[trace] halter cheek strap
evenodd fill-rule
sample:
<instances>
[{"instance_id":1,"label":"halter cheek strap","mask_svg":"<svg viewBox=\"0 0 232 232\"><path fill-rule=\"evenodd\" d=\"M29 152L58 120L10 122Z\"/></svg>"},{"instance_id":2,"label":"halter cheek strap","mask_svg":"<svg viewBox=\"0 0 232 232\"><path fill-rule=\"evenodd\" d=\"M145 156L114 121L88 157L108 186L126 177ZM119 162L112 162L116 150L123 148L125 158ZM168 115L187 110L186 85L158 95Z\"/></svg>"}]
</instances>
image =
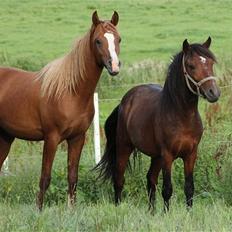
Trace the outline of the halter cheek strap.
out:
<instances>
[{"instance_id":1,"label":"halter cheek strap","mask_svg":"<svg viewBox=\"0 0 232 232\"><path fill-rule=\"evenodd\" d=\"M198 96L203 97L203 96L200 92L200 86L204 83L210 80L216 80L216 77L212 76L207 77L198 82L197 82L190 76L186 70L185 65L185 55L183 55L182 63L183 67L184 76L186 81L187 86L192 93ZM197 92L191 87L190 82L196 87L197 91Z\"/></svg>"}]
</instances>

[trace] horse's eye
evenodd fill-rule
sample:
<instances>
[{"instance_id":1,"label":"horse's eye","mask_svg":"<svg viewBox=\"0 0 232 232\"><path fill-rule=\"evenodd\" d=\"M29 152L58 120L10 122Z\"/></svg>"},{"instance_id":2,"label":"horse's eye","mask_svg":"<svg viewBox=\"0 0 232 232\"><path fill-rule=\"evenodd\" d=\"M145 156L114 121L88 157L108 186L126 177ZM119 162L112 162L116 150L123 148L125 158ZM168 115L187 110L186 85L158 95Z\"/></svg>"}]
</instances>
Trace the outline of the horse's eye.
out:
<instances>
[{"instance_id":1,"label":"horse's eye","mask_svg":"<svg viewBox=\"0 0 232 232\"><path fill-rule=\"evenodd\" d=\"M190 64L190 65L187 66L192 70L196 69L195 68L195 66Z\"/></svg>"},{"instance_id":2,"label":"horse's eye","mask_svg":"<svg viewBox=\"0 0 232 232\"><path fill-rule=\"evenodd\" d=\"M96 39L96 43L99 47L101 45L101 41L98 39Z\"/></svg>"}]
</instances>

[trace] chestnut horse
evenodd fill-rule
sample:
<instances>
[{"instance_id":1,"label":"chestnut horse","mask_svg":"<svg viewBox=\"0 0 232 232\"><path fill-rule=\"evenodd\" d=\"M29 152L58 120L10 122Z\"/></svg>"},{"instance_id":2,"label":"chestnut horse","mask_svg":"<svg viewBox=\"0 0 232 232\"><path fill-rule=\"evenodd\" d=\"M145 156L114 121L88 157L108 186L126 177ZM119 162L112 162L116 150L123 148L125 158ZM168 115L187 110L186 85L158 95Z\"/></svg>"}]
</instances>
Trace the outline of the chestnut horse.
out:
<instances>
[{"instance_id":1,"label":"chestnut horse","mask_svg":"<svg viewBox=\"0 0 232 232\"><path fill-rule=\"evenodd\" d=\"M128 91L120 103L113 111L106 121L105 126L105 132L107 141L104 155L99 163L95 168L100 170L100 175L104 180L109 178L113 182L115 193L115 204L121 202L121 194L124 183L124 173L131 153L136 149L151 157L151 164L147 176L147 185L150 209L154 210L154 203L156 187L159 173L162 168L163 175L163 184L162 193L165 209L169 209L169 200L172 194L171 171L172 164L175 159L179 157L183 159L184 164L185 184L184 190L185 192L187 205L191 207L194 190L193 173L194 166L197 155L197 148L203 132L202 122L198 110L198 97L201 96L205 98L210 102L216 102L220 95L220 91L217 86L213 74L213 65L216 60L213 54L209 49L211 39L210 36L204 44L189 44L186 39L183 43L183 50L175 56L169 67L166 80L163 89L161 86L153 84L137 86Z\"/></svg>"},{"instance_id":2,"label":"chestnut horse","mask_svg":"<svg viewBox=\"0 0 232 232\"><path fill-rule=\"evenodd\" d=\"M10 68L0 68L0 169L7 156L14 138L18 138L26 140L44 140L42 166L40 184L40 189L37 199L37 207L42 210L44 196L45 192L49 186L51 178L51 170L55 154L58 144L65 140L68 142L68 181L69 185L68 189L69 203L73 204L75 200L78 175L78 168L81 151L84 143L86 132L92 121L94 114L93 95L104 66L111 75L116 75L119 71L120 62L118 58L120 37L116 27L119 17L116 11L110 20L104 21L99 20L96 10L92 16L92 24L91 28L87 34L75 43L73 48L68 54L63 57L51 62L38 72L31 72Z\"/></svg>"}]
</instances>

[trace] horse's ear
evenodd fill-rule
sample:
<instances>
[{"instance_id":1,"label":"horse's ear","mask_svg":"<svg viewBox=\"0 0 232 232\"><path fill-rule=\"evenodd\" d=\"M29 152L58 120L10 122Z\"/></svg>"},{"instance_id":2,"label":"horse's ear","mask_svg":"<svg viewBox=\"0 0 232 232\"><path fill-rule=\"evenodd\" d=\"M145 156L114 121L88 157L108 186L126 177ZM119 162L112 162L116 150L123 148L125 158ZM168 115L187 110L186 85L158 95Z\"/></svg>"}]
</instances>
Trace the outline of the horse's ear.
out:
<instances>
[{"instance_id":1,"label":"horse's ear","mask_svg":"<svg viewBox=\"0 0 232 232\"><path fill-rule=\"evenodd\" d=\"M115 26L117 25L119 20L119 16L117 12L115 10L114 12L111 19L111 23Z\"/></svg>"},{"instance_id":2,"label":"horse's ear","mask_svg":"<svg viewBox=\"0 0 232 232\"><path fill-rule=\"evenodd\" d=\"M186 38L183 42L183 52L186 53L187 53L188 49L189 51L190 46Z\"/></svg>"},{"instance_id":3,"label":"horse's ear","mask_svg":"<svg viewBox=\"0 0 232 232\"><path fill-rule=\"evenodd\" d=\"M97 11L94 11L93 15L92 13L92 22L96 27L100 22L99 17L98 16Z\"/></svg>"},{"instance_id":4,"label":"horse's ear","mask_svg":"<svg viewBox=\"0 0 232 232\"><path fill-rule=\"evenodd\" d=\"M209 35L208 39L201 45L208 49L210 47L211 43L211 41L212 41L210 36Z\"/></svg>"}]
</instances>

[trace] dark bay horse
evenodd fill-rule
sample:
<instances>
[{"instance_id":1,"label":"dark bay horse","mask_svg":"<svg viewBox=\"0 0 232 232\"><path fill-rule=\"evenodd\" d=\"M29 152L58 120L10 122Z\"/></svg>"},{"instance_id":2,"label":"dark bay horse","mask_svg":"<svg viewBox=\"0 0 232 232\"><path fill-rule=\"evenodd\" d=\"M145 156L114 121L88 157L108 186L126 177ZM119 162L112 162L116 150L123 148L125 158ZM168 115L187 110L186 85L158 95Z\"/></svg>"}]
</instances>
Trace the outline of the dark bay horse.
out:
<instances>
[{"instance_id":1,"label":"dark bay horse","mask_svg":"<svg viewBox=\"0 0 232 232\"><path fill-rule=\"evenodd\" d=\"M40 189L37 199L37 206L42 209L44 195L50 183L52 166L55 154L58 144L65 140L68 144L68 179L69 185L68 189L69 203L73 204L76 196L77 174L81 151L84 143L86 131L89 127L94 115L93 95L104 66L111 75L116 75L119 71L120 62L118 58L119 50L120 37L116 27L119 17L116 11L110 20L104 21L99 20L96 10L92 16L92 25L87 34L75 43L72 50L65 56L50 63L38 72L31 72L10 68L0 68L0 169L7 156L14 138L18 138L26 140L44 140L43 157L40 184Z\"/></svg>"},{"instance_id":2,"label":"dark bay horse","mask_svg":"<svg viewBox=\"0 0 232 232\"><path fill-rule=\"evenodd\" d=\"M220 91L216 84L213 74L213 65L216 60L213 54L209 49L211 42L210 36L204 44L189 44L186 39L183 43L183 50L175 56L169 67L166 80L163 88L155 84L137 86L128 91L119 104L107 119L105 125L105 132L107 141L104 155L99 163L96 167L100 172L100 176L104 179L111 179L113 183L115 192L115 204L121 202L121 194L124 183L124 173L131 153L136 149L151 157L151 164L147 176L147 185L150 209L154 209L154 203L156 187L159 173L162 168L163 182L162 193L165 209L169 209L169 200L172 194L171 171L172 164L175 159L179 157L183 159L184 164L185 184L184 188L187 206L191 207L194 190L193 171L195 162L197 155L197 148L203 132L202 122L198 110L198 97L201 96L211 102L217 101L220 95Z\"/></svg>"}]
</instances>

